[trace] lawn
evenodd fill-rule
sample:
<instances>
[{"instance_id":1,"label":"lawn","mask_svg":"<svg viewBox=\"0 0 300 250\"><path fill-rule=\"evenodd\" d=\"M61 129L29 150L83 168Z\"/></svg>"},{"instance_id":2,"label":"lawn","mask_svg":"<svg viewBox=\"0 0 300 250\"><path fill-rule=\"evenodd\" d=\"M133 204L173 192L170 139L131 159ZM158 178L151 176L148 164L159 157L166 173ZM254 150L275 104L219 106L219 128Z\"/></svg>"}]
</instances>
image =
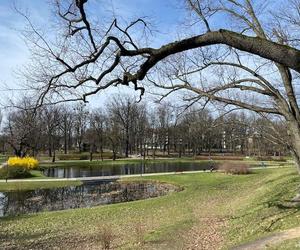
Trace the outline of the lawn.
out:
<instances>
[{"instance_id":1,"label":"lawn","mask_svg":"<svg viewBox=\"0 0 300 250\"><path fill-rule=\"evenodd\" d=\"M45 189L62 187L71 186L75 186L80 185L83 183L80 181L39 181L31 182L25 181L27 182L23 182L19 181L21 182L0 182L0 192L11 191L26 190Z\"/></svg>"},{"instance_id":2,"label":"lawn","mask_svg":"<svg viewBox=\"0 0 300 250\"><path fill-rule=\"evenodd\" d=\"M55 163L47 162L41 162L40 166L43 167L63 167L74 166L74 165L82 167L89 167L105 165L105 166L131 164L138 164L143 163L143 162L147 164L158 163L170 162L179 163L186 163L195 162L199 163L203 162L205 163L209 161L205 160L196 160L192 158L177 158L171 159L167 158L163 159L162 158L156 159L147 159L145 160L141 159L121 158L123 159L118 159L114 161L109 159L106 159L102 161L100 160L95 160L91 161L87 160L76 160L56 161Z\"/></svg>"},{"instance_id":3,"label":"lawn","mask_svg":"<svg viewBox=\"0 0 300 250\"><path fill-rule=\"evenodd\" d=\"M112 238L112 244L114 248L127 249L141 249L143 244L145 248L156 249L179 249L196 246L200 249L209 246L209 249L226 248L252 240L276 231L293 227L300 223L300 213L298 208L285 207L287 201L295 195L300 179L293 168L281 168L277 169L256 170L253 174L241 176L235 176L218 173L182 174L142 178L174 183L185 187L184 191L166 196L147 200L89 208L40 213L12 218L0 218L0 248L26 248L43 249L57 247L63 249L99 248L106 238Z\"/></svg>"},{"instance_id":4,"label":"lawn","mask_svg":"<svg viewBox=\"0 0 300 250\"><path fill-rule=\"evenodd\" d=\"M128 158L118 159L114 161L106 159L102 161L100 160L95 160L91 161L87 160L76 160L56 161L55 163L47 162L41 162L40 165L41 168L58 167L75 167L73 166L84 167L111 166L115 166L127 164L139 164L143 163L147 164L170 163L194 163L207 165L207 163L211 163L213 161L205 160L199 160L189 157L185 157L183 158L168 158L146 159L147 160L139 159L132 159ZM249 164L249 166L254 167L260 166L263 161L258 161L254 159L248 159L244 158L246 159L242 161L235 160L235 161L228 160L224 161L225 160L214 160L213 162L217 163L230 162L241 162ZM275 166L292 165L292 162L268 161L264 161L266 166Z\"/></svg>"}]
</instances>

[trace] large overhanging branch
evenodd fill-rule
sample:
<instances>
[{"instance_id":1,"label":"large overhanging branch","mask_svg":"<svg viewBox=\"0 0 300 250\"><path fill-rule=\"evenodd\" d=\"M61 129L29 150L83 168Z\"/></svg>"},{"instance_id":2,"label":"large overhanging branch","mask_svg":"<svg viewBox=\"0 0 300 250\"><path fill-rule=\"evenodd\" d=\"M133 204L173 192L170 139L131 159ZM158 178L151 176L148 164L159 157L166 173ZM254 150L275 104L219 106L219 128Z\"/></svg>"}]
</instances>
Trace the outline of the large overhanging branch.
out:
<instances>
[{"instance_id":1,"label":"large overhanging branch","mask_svg":"<svg viewBox=\"0 0 300 250\"><path fill-rule=\"evenodd\" d=\"M243 51L258 55L262 57L284 65L300 73L300 50L257 37L252 37L226 30L222 30L209 32L205 34L167 44L158 49L147 49L140 52L137 50L133 51L125 50L121 51L121 56L131 56L141 54L139 53L151 52L151 55L147 61L142 65L136 75L137 80L143 80L149 70L160 61L168 56L181 52L210 45L222 44L230 46L242 51Z\"/></svg>"},{"instance_id":2,"label":"large overhanging branch","mask_svg":"<svg viewBox=\"0 0 300 250\"><path fill-rule=\"evenodd\" d=\"M126 49L116 37L108 37L106 41L94 56L90 59L82 62L72 67L65 63L63 64L68 67L62 72L56 75L54 78L58 78L69 72L74 72L82 66L95 62L101 55L106 47L109 45L110 41L114 41L120 49L116 57L126 56L130 57L147 54L148 58L140 67L140 69L134 74L125 74L123 81L127 86L128 82L133 82L136 86L137 80L143 80L148 71L155 66L158 62L171 55L192 49L217 44L224 44L246 52L252 53L287 66L287 67L291 68L300 73L300 51L296 49L270 41L256 37L251 37L226 30L218 30L220 31L209 32L205 34L167 44L158 49L148 48L144 48L133 50ZM96 84L100 84L98 80Z\"/></svg>"},{"instance_id":3,"label":"large overhanging branch","mask_svg":"<svg viewBox=\"0 0 300 250\"><path fill-rule=\"evenodd\" d=\"M132 26L140 22L144 23L143 20L139 19L131 23L128 27L123 29L118 25L116 20L114 20L103 38L102 43L98 45L99 39L95 39L92 28L87 18L84 8L85 0L77 0L75 3L78 11L75 15L69 7L65 13L59 12L59 16L68 21L69 25L74 25L76 32L68 35L73 36L86 30L92 53L80 62L74 64L56 54L50 50L52 57L64 68L59 72L55 72L47 84L43 89L43 93L38 100L38 103L42 104L47 93L56 88L56 87L77 88L88 82L94 83L96 90L83 95L83 100L92 93L95 93L112 85L129 85L129 83L133 83L135 89L141 91L141 96L144 92L144 88L138 85L138 81L142 81L153 67L168 56L198 48L215 45L226 45L230 47L256 55L282 65L288 69L292 69L300 73L300 50L295 48L271 41L261 35L255 37L247 36L243 34L227 30L221 29L217 31L211 31L208 27L208 32L204 34L173 42L156 49L150 47L138 48L131 38L129 30ZM101 60L105 60L105 52L110 46L114 46L114 58L109 66L97 75L85 76L81 79L74 78L78 81L68 86L64 83L69 81L60 80L69 74L76 76L76 73L90 65L95 64ZM119 71L116 77L111 77L117 68L122 68L122 57L140 57L144 58L140 65L137 65L134 70L128 70ZM271 92L273 96L281 97L277 90L263 78L250 71L242 66L239 66L258 78L264 90L256 89L256 92ZM114 26L127 39L123 40L109 33ZM245 87L249 90L255 90L248 87ZM112 78L117 79L115 82Z\"/></svg>"}]
</instances>

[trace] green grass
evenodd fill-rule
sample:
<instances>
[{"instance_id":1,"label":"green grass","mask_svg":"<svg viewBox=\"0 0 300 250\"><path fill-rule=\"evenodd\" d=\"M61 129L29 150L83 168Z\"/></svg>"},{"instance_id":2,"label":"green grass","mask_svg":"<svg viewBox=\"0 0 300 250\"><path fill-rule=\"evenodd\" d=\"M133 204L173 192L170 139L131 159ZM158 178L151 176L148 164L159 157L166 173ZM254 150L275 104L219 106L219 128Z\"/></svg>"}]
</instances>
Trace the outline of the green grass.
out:
<instances>
[{"instance_id":1,"label":"green grass","mask_svg":"<svg viewBox=\"0 0 300 250\"><path fill-rule=\"evenodd\" d=\"M26 181L22 182L18 182L0 182L0 192L13 191L29 190L42 189L46 189L62 187L71 186L77 186L83 184L79 181L38 181L30 182Z\"/></svg>"},{"instance_id":2,"label":"green grass","mask_svg":"<svg viewBox=\"0 0 300 250\"><path fill-rule=\"evenodd\" d=\"M293 198L298 191L298 186L300 179L296 171L289 169L279 169L275 170L263 170L260 175L265 177L254 182L251 189L242 191L244 195L240 198L236 204L230 204L239 208L234 213L230 220L230 229L228 235L228 239L231 244L238 244L254 240L263 235L268 235L278 231L298 226L300 221L300 213L298 207L290 207L289 201ZM266 172L273 172L269 175L264 173Z\"/></svg>"},{"instance_id":3,"label":"green grass","mask_svg":"<svg viewBox=\"0 0 300 250\"><path fill-rule=\"evenodd\" d=\"M38 170L30 170L30 172L25 175L19 176L20 177L16 179L24 179L22 178L31 179L35 179L52 178L50 177L46 177L43 173L42 171ZM6 168L1 168L0 171L0 180L2 179L6 179L7 177L7 172ZM13 178L8 178L11 179Z\"/></svg>"},{"instance_id":4,"label":"green grass","mask_svg":"<svg viewBox=\"0 0 300 250\"><path fill-rule=\"evenodd\" d=\"M187 246L196 239L195 234L206 240L208 232L214 230L213 237L222 237L222 245L225 249L278 231L300 225L300 213L298 208L285 207L287 201L293 197L297 191L300 178L293 168L257 170L254 174L239 176L226 175L221 173L178 174L143 178L173 183L184 187L184 191L166 196L141 201L88 208L34 214L0 219L0 248L18 247L39 249L56 246L62 248L92 248L100 245L103 226L108 232L110 228L115 236L113 243L115 248L126 249L140 249L141 247L137 242L138 234L142 234L148 248L153 249L181 249ZM144 230L137 230L141 224Z\"/></svg>"},{"instance_id":5,"label":"green grass","mask_svg":"<svg viewBox=\"0 0 300 250\"><path fill-rule=\"evenodd\" d=\"M212 161L207 160L196 160L192 158L175 158L173 159L147 159L144 161L142 159L119 159L115 161L111 160L103 160L105 161L98 160L90 161L78 160L58 161L54 163L42 162L40 165L41 168L58 167L75 167L73 166L82 167L95 167L102 166L106 167L117 166L127 164L141 164L143 161L147 164L151 164L156 163L156 164L163 163L193 163L202 164L206 165ZM266 166L283 166L292 165L292 163L287 162L265 161L264 162ZM256 161L248 158L247 163L252 167L257 167L261 166L261 161ZM222 160L218 161L213 161L216 163L231 162L230 160L226 161ZM239 162L245 163L245 161L231 161L237 163Z\"/></svg>"},{"instance_id":6,"label":"green grass","mask_svg":"<svg viewBox=\"0 0 300 250\"><path fill-rule=\"evenodd\" d=\"M32 178L39 179L48 178L50 178L46 176L39 170L32 170L30 171L31 177Z\"/></svg>"},{"instance_id":7,"label":"green grass","mask_svg":"<svg viewBox=\"0 0 300 250\"><path fill-rule=\"evenodd\" d=\"M42 162L40 165L41 168L56 167L72 167L76 166L81 167L87 167L108 166L115 166L127 164L139 164L143 162L147 164L158 163L172 162L173 163L190 163L195 162L200 164L202 163L204 164L210 161L202 160L195 160L192 158L179 158L177 159L146 159L144 162L143 159L119 159L114 161L112 160L103 160L105 161L97 160L92 161L74 160L62 161L58 161L54 163Z\"/></svg>"}]
</instances>

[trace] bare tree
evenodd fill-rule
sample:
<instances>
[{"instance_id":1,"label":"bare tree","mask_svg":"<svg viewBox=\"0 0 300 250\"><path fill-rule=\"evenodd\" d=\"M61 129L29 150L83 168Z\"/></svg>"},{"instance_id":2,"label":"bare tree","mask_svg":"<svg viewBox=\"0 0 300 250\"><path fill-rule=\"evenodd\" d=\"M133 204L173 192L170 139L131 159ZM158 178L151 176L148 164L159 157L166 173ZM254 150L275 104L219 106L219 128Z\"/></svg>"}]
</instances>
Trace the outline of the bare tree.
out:
<instances>
[{"instance_id":1,"label":"bare tree","mask_svg":"<svg viewBox=\"0 0 300 250\"><path fill-rule=\"evenodd\" d=\"M62 114L62 118L61 118L63 122L62 121L59 125L63 135L64 154L67 154L72 145L72 139L73 127L74 123L73 114L70 108L71 107L66 106L65 107L61 107Z\"/></svg>"},{"instance_id":2,"label":"bare tree","mask_svg":"<svg viewBox=\"0 0 300 250\"><path fill-rule=\"evenodd\" d=\"M124 143L124 151L125 157L129 157L129 152L132 151L132 139L131 132L134 128L134 124L136 120L138 115L138 111L137 104L134 99L128 96L115 96L109 104L109 111L110 115L115 122L118 123L121 129L123 141Z\"/></svg>"},{"instance_id":3,"label":"bare tree","mask_svg":"<svg viewBox=\"0 0 300 250\"><path fill-rule=\"evenodd\" d=\"M39 142L41 141L42 137L40 118L38 114L32 110L25 107L30 107L30 103L28 99L23 99L19 104L24 107L24 109L15 109L11 110L8 114L6 123L4 125L4 133L6 136L6 141L10 146L13 150L14 154L17 156L23 157L27 154L32 153L34 156L40 148Z\"/></svg>"},{"instance_id":4,"label":"bare tree","mask_svg":"<svg viewBox=\"0 0 300 250\"><path fill-rule=\"evenodd\" d=\"M88 123L88 117L89 113L84 104L77 104L79 105L75 106L73 116L74 121L73 122L74 134L76 142L78 149L79 152L83 151L82 150L84 135L86 131Z\"/></svg>"},{"instance_id":5,"label":"bare tree","mask_svg":"<svg viewBox=\"0 0 300 250\"><path fill-rule=\"evenodd\" d=\"M91 116L92 122L91 120L93 130L94 130L96 137L97 144L99 148L100 152L100 157L103 162L103 151L106 140L105 134L106 124L107 118L103 111L99 110L99 111L92 113L92 118Z\"/></svg>"},{"instance_id":6,"label":"bare tree","mask_svg":"<svg viewBox=\"0 0 300 250\"><path fill-rule=\"evenodd\" d=\"M30 75L36 89L42 93L37 100L38 105L51 100L55 103L70 100L80 100L87 101L87 97L111 86L120 85L131 85L143 95L144 89L140 82L147 80L156 86L168 91L165 96L177 90L183 90L191 94L188 100L192 103L203 101L220 102L261 113L279 115L285 117L290 137L290 147L300 171L300 113L294 87L300 72L300 59L299 40L296 33L291 30L299 30L299 13L293 10L293 6L299 8L299 1L289 1L290 13L285 10L274 14L277 18L272 20L272 16L263 15L268 19L265 23L257 12L263 7L254 4L251 0L240 1L232 0L201 1L195 0L187 0L187 5L192 12L201 22L200 30L204 28L206 32L166 44L159 48L153 48L143 45L136 28L143 29L148 27L144 20L138 19L124 26L115 19L108 25L94 26L86 12L87 0L78 0L74 1L56 1L56 7L57 13L62 22L60 37L54 47L32 26L35 36L32 37L35 65L32 66L37 74ZM232 20L233 26L231 30L225 29L214 30L210 25L210 19L217 13L221 13ZM160 69L161 65L175 68L171 73ZM276 78L267 77L266 70L275 72ZM211 79L204 77L204 70L208 76L217 72L217 76ZM174 65L170 59L173 54L178 63ZM154 74L157 68L161 71L158 75ZM251 57L249 61L245 56ZM194 76L200 72L199 77ZM159 76L163 78L161 82ZM169 83L164 82L168 79Z\"/></svg>"},{"instance_id":7,"label":"bare tree","mask_svg":"<svg viewBox=\"0 0 300 250\"><path fill-rule=\"evenodd\" d=\"M47 106L42 109L41 114L41 120L43 124L44 132L46 134L47 140L48 151L49 157L52 157L52 162L55 162L56 158L56 150L58 149L59 145L60 133L60 129L59 129L61 122L62 118L62 114L59 106Z\"/></svg>"}]
</instances>

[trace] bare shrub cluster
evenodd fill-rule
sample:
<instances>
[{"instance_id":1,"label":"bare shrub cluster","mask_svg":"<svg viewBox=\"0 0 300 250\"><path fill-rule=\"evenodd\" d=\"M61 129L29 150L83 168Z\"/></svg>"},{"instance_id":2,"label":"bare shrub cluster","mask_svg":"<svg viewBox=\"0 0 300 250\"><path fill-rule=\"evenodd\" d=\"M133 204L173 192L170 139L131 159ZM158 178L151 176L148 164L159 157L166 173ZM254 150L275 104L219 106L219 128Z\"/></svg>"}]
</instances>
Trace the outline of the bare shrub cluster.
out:
<instances>
[{"instance_id":1,"label":"bare shrub cluster","mask_svg":"<svg viewBox=\"0 0 300 250\"><path fill-rule=\"evenodd\" d=\"M227 163L221 164L218 169L223 172L227 174L234 174L238 175L249 174L251 173L251 171L248 164L242 163L235 163L229 162Z\"/></svg>"}]
</instances>

